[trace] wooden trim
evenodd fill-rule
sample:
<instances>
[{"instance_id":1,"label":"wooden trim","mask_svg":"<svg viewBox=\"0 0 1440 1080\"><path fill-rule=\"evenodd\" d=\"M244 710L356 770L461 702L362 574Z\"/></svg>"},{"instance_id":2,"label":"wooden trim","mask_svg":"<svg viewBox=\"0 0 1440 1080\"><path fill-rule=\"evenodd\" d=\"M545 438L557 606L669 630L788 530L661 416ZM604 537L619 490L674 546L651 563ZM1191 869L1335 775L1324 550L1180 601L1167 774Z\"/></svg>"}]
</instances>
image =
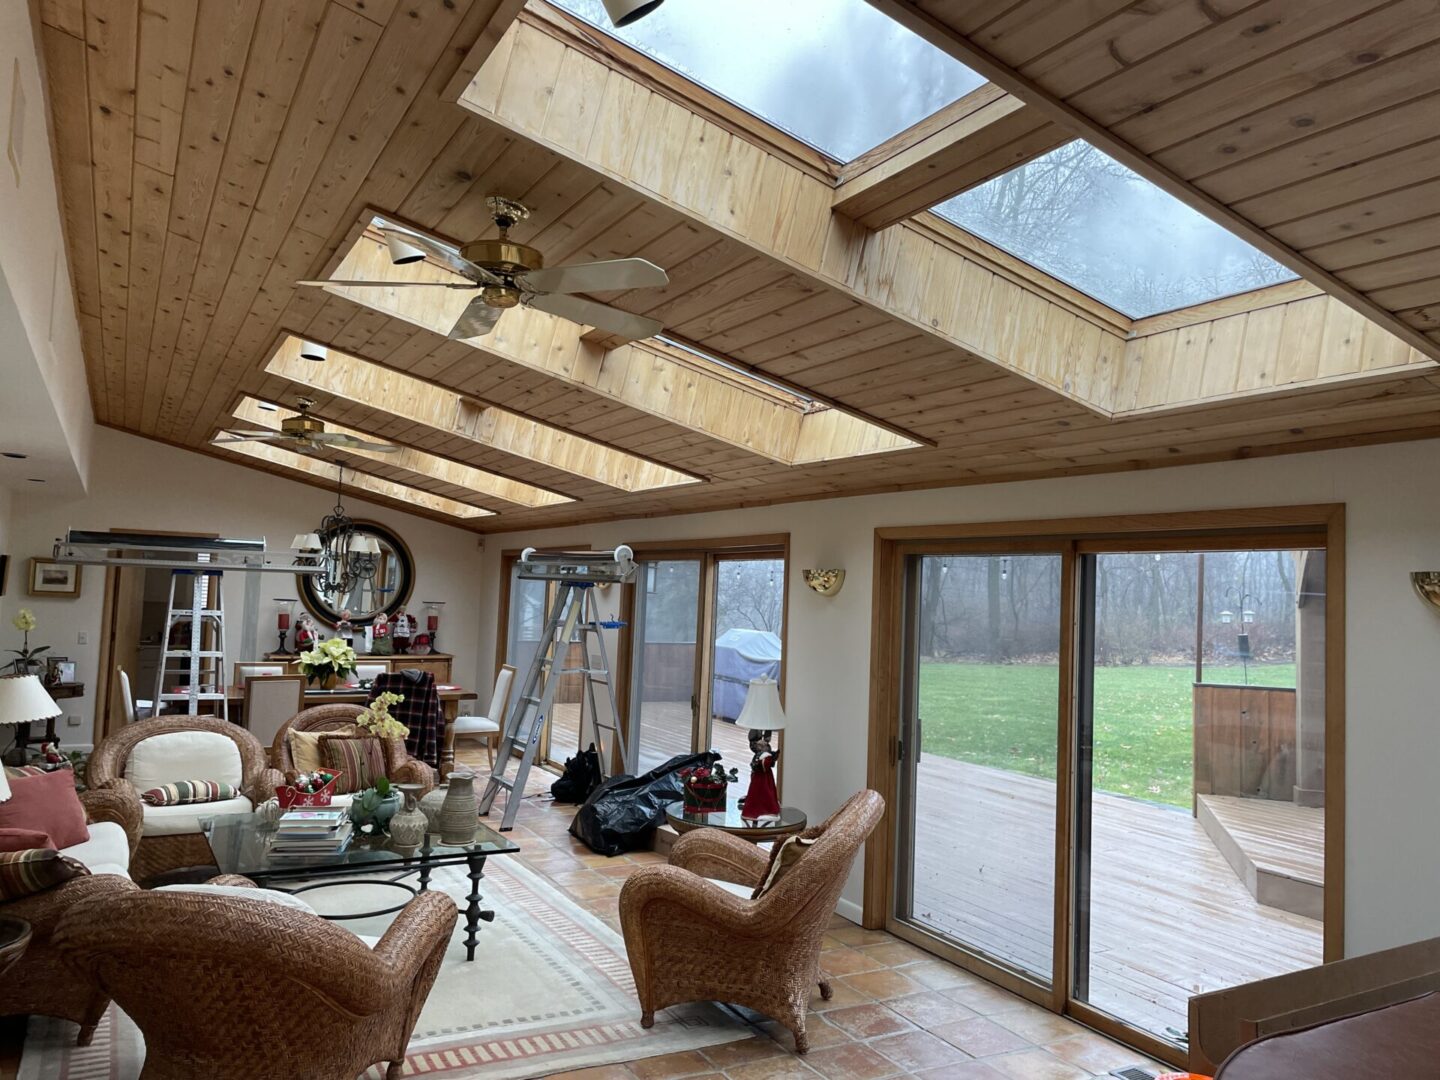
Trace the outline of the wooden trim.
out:
<instances>
[{"instance_id":1,"label":"wooden trim","mask_svg":"<svg viewBox=\"0 0 1440 1080\"><path fill-rule=\"evenodd\" d=\"M1322 295L1324 290L1302 278L1294 281L1286 282L1229 296L1135 320L1131 324L1131 338L1139 338L1264 308L1284 305L1294 301Z\"/></svg>"},{"instance_id":2,"label":"wooden trim","mask_svg":"<svg viewBox=\"0 0 1440 1080\"><path fill-rule=\"evenodd\" d=\"M788 551L790 536L788 532L778 533L742 535L733 537L674 540L637 541L629 545L637 556L642 554L651 558L666 556L701 555L711 552L727 555L780 550Z\"/></svg>"},{"instance_id":3,"label":"wooden trim","mask_svg":"<svg viewBox=\"0 0 1440 1080\"><path fill-rule=\"evenodd\" d=\"M1015 992L1172 1064L1184 1065L1183 1051L1070 998L1074 872L1074 740L1078 556L1109 551L1241 550L1252 547L1323 548L1326 552L1326 806L1323 953L1326 963L1345 956L1345 507L1342 503L1305 505L960 524L880 527L874 533L869 722L867 737L867 785L886 798L886 818L867 844L863 866L863 926L886 929ZM1062 555L1060 734L1057 774L1056 894L1053 985L1048 989L894 917L899 827L897 740L899 736L905 559L916 554L993 553L1000 546L1012 551L1060 551Z\"/></svg>"},{"instance_id":4,"label":"wooden trim","mask_svg":"<svg viewBox=\"0 0 1440 1080\"><path fill-rule=\"evenodd\" d=\"M611 37L568 12L546 3L524 8L517 21L536 28L616 70L622 71L636 82L698 114L726 130L748 140L811 175L833 185L841 167L837 159L674 70L616 38ZM454 101L464 93L462 86Z\"/></svg>"},{"instance_id":5,"label":"wooden trim","mask_svg":"<svg viewBox=\"0 0 1440 1080\"><path fill-rule=\"evenodd\" d=\"M922 8L917 0L868 0L873 5L992 82L1044 112L1057 123L1073 131L1150 182L1221 225L1433 359L1440 360L1440 343L1426 336L1329 271L1284 244L1221 201L1203 191L1144 154L1100 124L1007 65Z\"/></svg>"},{"instance_id":6,"label":"wooden trim","mask_svg":"<svg viewBox=\"0 0 1440 1080\"><path fill-rule=\"evenodd\" d=\"M440 100L454 104L492 53L512 23L520 16L526 5L526 0L497 0L495 10L481 30L474 43L457 69L440 93Z\"/></svg>"}]
</instances>

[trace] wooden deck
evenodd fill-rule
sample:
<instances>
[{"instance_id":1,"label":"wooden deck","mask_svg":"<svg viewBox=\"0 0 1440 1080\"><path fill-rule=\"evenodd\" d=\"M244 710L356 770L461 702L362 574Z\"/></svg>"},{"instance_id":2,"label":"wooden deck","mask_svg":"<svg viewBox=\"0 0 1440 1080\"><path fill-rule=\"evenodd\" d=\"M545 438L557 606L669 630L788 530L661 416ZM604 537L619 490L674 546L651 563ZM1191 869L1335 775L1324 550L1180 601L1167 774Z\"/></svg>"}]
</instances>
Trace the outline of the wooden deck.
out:
<instances>
[{"instance_id":1,"label":"wooden deck","mask_svg":"<svg viewBox=\"0 0 1440 1080\"><path fill-rule=\"evenodd\" d=\"M639 770L646 771L676 755L689 753L691 748L691 715L689 702L647 702L642 705L641 738L639 749ZM713 720L711 746L722 754L722 759L728 766L738 768L740 775L739 795L748 787L748 766L751 756L748 746L748 733L732 722ZM573 753L578 744L578 704L554 704L552 708L551 758L560 761Z\"/></svg>"},{"instance_id":2,"label":"wooden deck","mask_svg":"<svg viewBox=\"0 0 1440 1080\"><path fill-rule=\"evenodd\" d=\"M1202 794L1198 796L1197 819L1250 893L1262 904L1317 918L1323 913L1324 856L1324 810L1273 800Z\"/></svg>"},{"instance_id":3,"label":"wooden deck","mask_svg":"<svg viewBox=\"0 0 1440 1080\"><path fill-rule=\"evenodd\" d=\"M1321 963L1321 922L1261 905L1249 894L1198 822L1186 811L1101 793L1094 800L1089 1004L1154 1032L1185 1028L1190 995ZM921 761L916 829L915 914L918 921L1026 970L1050 973L1053 924L1054 785L1045 781L928 754Z\"/></svg>"}]
</instances>

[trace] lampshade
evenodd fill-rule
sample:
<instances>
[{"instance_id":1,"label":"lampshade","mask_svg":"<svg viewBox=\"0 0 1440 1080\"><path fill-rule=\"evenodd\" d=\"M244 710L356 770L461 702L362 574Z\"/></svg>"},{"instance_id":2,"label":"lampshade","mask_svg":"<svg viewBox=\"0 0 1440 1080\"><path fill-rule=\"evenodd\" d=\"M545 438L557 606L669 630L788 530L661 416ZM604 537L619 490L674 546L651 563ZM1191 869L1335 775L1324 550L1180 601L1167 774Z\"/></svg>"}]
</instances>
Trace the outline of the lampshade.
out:
<instances>
[{"instance_id":1,"label":"lampshade","mask_svg":"<svg viewBox=\"0 0 1440 1080\"><path fill-rule=\"evenodd\" d=\"M19 724L48 719L60 715L63 710L57 705L44 688L37 675L20 675L0 676L0 724ZM0 802L8 801L12 794L4 769L0 769Z\"/></svg>"},{"instance_id":2,"label":"lampshade","mask_svg":"<svg viewBox=\"0 0 1440 1080\"><path fill-rule=\"evenodd\" d=\"M301 551L317 551L322 550L322 545L317 533L311 532L304 534L297 534L292 542L292 548Z\"/></svg>"},{"instance_id":3,"label":"lampshade","mask_svg":"<svg viewBox=\"0 0 1440 1080\"><path fill-rule=\"evenodd\" d=\"M753 730L783 730L786 726L786 718L782 708L778 692L778 685L775 681L761 678L750 681L745 703L736 723L738 727Z\"/></svg>"},{"instance_id":4,"label":"lampshade","mask_svg":"<svg viewBox=\"0 0 1440 1080\"><path fill-rule=\"evenodd\" d=\"M611 23L617 28L626 26L642 18L660 6L663 0L602 0Z\"/></svg>"},{"instance_id":5,"label":"lampshade","mask_svg":"<svg viewBox=\"0 0 1440 1080\"><path fill-rule=\"evenodd\" d=\"M322 344L308 341L301 341L300 358L315 362L324 362L328 356L328 348Z\"/></svg>"},{"instance_id":6,"label":"lampshade","mask_svg":"<svg viewBox=\"0 0 1440 1080\"><path fill-rule=\"evenodd\" d=\"M380 554L380 547L376 538L369 535L362 534L355 537L350 546L351 552L355 554L376 556Z\"/></svg>"}]
</instances>

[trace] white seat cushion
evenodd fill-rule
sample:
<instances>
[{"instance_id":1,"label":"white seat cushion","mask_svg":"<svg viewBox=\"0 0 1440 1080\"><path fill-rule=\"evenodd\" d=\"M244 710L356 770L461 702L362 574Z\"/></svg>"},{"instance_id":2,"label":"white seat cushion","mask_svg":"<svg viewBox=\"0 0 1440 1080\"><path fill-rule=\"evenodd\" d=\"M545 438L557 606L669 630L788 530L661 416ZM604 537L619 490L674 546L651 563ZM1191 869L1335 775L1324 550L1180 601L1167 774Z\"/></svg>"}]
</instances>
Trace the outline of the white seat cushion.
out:
<instances>
[{"instance_id":1,"label":"white seat cushion","mask_svg":"<svg viewBox=\"0 0 1440 1080\"><path fill-rule=\"evenodd\" d=\"M719 879L705 878L708 882L742 899L750 900L754 891L754 887Z\"/></svg>"},{"instance_id":2,"label":"white seat cushion","mask_svg":"<svg viewBox=\"0 0 1440 1080\"><path fill-rule=\"evenodd\" d=\"M203 884L177 884L158 887L155 892L167 891L200 893L263 901L314 914L314 909L302 899L282 891L238 886Z\"/></svg>"},{"instance_id":3,"label":"white seat cushion","mask_svg":"<svg viewBox=\"0 0 1440 1080\"><path fill-rule=\"evenodd\" d=\"M98 863L91 865L87 865L92 875L111 874L129 879L128 868L117 863Z\"/></svg>"},{"instance_id":4,"label":"white seat cushion","mask_svg":"<svg viewBox=\"0 0 1440 1080\"><path fill-rule=\"evenodd\" d=\"M118 866L121 874L128 876L129 848L127 835L123 827L113 821L99 821L88 825L89 838L81 843L62 850L62 854L74 858L88 867L92 873L111 872L98 870L98 865Z\"/></svg>"},{"instance_id":5,"label":"white seat cushion","mask_svg":"<svg viewBox=\"0 0 1440 1080\"><path fill-rule=\"evenodd\" d=\"M458 716L454 723L455 734L499 733L500 725L495 721L484 717L474 716Z\"/></svg>"},{"instance_id":6,"label":"white seat cushion","mask_svg":"<svg viewBox=\"0 0 1440 1080\"><path fill-rule=\"evenodd\" d=\"M234 814L248 814L253 812L253 806L249 799L239 796L232 799L202 803L144 807L143 837L193 834L201 831L199 822L202 818Z\"/></svg>"},{"instance_id":7,"label":"white seat cushion","mask_svg":"<svg viewBox=\"0 0 1440 1080\"><path fill-rule=\"evenodd\" d=\"M177 731L156 735L140 740L131 752L123 773L139 793L174 782L203 780L242 786L243 779L242 763L238 747L232 739L217 732L207 731Z\"/></svg>"}]
</instances>

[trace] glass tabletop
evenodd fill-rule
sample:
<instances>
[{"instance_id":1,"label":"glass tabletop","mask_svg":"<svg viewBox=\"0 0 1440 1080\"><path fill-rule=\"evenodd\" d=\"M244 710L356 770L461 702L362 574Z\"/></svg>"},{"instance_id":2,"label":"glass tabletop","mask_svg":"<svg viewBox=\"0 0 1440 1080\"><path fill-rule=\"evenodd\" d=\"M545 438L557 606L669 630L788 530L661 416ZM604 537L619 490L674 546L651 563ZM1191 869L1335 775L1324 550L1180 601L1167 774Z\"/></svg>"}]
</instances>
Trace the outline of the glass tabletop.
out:
<instances>
[{"instance_id":1,"label":"glass tabletop","mask_svg":"<svg viewBox=\"0 0 1440 1080\"><path fill-rule=\"evenodd\" d=\"M782 807L779 816L764 816L757 818L744 817L735 798L729 798L724 811L686 811L682 801L671 802L666 808L667 818L687 825L716 827L737 832L753 831L764 832L793 831L805 828L807 821L806 814L793 807Z\"/></svg>"},{"instance_id":2,"label":"glass tabletop","mask_svg":"<svg viewBox=\"0 0 1440 1080\"><path fill-rule=\"evenodd\" d=\"M258 814L235 814L202 819L201 826L210 846L216 864L222 873L253 877L308 876L321 871L350 872L361 869L424 861L435 864L464 862L473 856L510 854L520 851L519 845L478 821L473 839L467 844L442 844L439 834L429 833L421 847L410 849L395 849L388 836L370 837L355 836L343 851L276 855L270 850L276 831L260 829Z\"/></svg>"}]
</instances>

